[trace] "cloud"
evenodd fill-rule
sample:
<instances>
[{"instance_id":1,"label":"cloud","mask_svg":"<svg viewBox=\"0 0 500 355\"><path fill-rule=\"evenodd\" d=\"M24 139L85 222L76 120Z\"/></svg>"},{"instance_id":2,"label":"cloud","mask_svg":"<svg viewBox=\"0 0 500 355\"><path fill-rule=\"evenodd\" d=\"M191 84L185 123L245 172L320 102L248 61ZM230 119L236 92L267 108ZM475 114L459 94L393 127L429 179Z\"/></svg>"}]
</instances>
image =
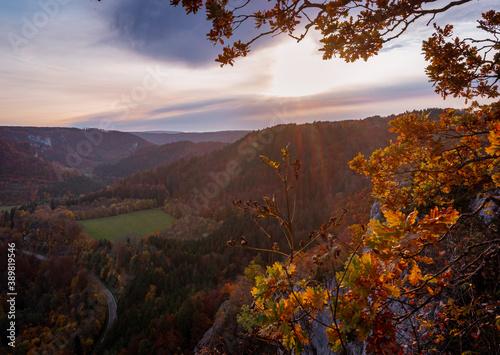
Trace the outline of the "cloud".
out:
<instances>
[{"instance_id":1,"label":"cloud","mask_svg":"<svg viewBox=\"0 0 500 355\"><path fill-rule=\"evenodd\" d=\"M132 131L151 130L208 131L235 129L258 129L282 123L300 123L316 121L330 121L350 119L359 119L370 116L402 113L408 110L449 106L462 107L458 101L444 101L436 94L425 80L414 80L400 83L397 85L380 85L369 87L360 87L347 90L343 88L336 88L324 93L301 97L250 96L199 102L195 101L184 104L168 106L134 113L126 120L105 115L92 117L80 122L77 126L96 126L102 117L109 117L115 129Z\"/></svg>"},{"instance_id":2,"label":"cloud","mask_svg":"<svg viewBox=\"0 0 500 355\"><path fill-rule=\"evenodd\" d=\"M152 110L148 114L152 116L157 116L155 115L175 112L181 113L184 112L188 112L194 110L210 109L212 107L227 104L236 100L232 98L222 98L220 99L214 99L202 101L195 101L187 103L177 105L173 105Z\"/></svg>"},{"instance_id":3,"label":"cloud","mask_svg":"<svg viewBox=\"0 0 500 355\"><path fill-rule=\"evenodd\" d=\"M203 10L196 14L187 14L181 6L175 7L170 5L170 1L152 0L125 0L118 3L111 14L111 27L116 32L117 40L138 53L158 59L178 61L188 64L197 66L211 62L216 58L219 49L216 48L205 38L210 29L210 23L206 21Z\"/></svg>"},{"instance_id":4,"label":"cloud","mask_svg":"<svg viewBox=\"0 0 500 355\"><path fill-rule=\"evenodd\" d=\"M203 12L195 16L185 14L184 8L171 6L168 0L109 0L104 2L68 1L22 48L17 55L5 35L11 31L21 34L25 17L31 21L41 10L40 4L50 0L24 2L6 2L0 19L0 67L0 78L4 87L0 91L3 113L0 124L93 126L98 127L104 119L112 120L115 129L138 130L154 130L159 129L189 131L232 129L257 129L273 123L276 110L287 109L289 122L359 118L375 114L401 112L407 109L442 106L424 74L425 62L420 54L421 30L432 31L432 27L419 27L391 44L391 48L368 61L347 64L339 60L322 61L317 49L318 34L313 32L300 45L283 35L280 39L269 36L253 48L251 55L238 61L235 66L222 69L213 61L219 51L205 38L210 26ZM157 88L148 92L144 100L123 99L139 92L149 68L159 68L168 74ZM129 104L130 113L124 116L122 111L113 109L115 101ZM289 97L286 88L299 88L301 97ZM242 28L239 34L246 39L255 33ZM256 7L267 1L251 2ZM244 0L228 0L236 5ZM282 52L284 45L294 49ZM457 106L447 99L446 106ZM315 90L304 90L309 85Z\"/></svg>"},{"instance_id":5,"label":"cloud","mask_svg":"<svg viewBox=\"0 0 500 355\"><path fill-rule=\"evenodd\" d=\"M155 59L180 62L192 66L202 66L214 63L215 58L222 52L222 44L213 45L206 36L210 31L212 23L207 20L204 6L195 14L186 14L185 9L180 5L176 7L172 6L168 0L123 0L118 2L113 6L113 10L109 12L111 29L116 33L116 40L134 51ZM248 41L257 36L261 32L269 29L266 24L259 30L254 29L255 23L250 19L234 29L234 36L229 39L225 39L225 45L230 44L237 40ZM235 15L252 13L259 10L268 9L271 5L266 1L248 2L244 0L229 0L225 8L232 10L236 9ZM271 36L264 36L250 46L252 51L271 46L276 44L277 39ZM243 4L244 9L237 9Z\"/></svg>"}]
</instances>

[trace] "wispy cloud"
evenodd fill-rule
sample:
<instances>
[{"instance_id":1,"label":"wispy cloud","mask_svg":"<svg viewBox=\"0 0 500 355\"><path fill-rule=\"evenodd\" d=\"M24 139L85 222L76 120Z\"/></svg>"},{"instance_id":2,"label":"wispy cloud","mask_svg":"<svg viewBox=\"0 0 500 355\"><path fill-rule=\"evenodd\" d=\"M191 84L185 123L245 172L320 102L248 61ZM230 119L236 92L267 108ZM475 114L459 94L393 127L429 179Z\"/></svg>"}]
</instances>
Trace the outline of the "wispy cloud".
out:
<instances>
[{"instance_id":1,"label":"wispy cloud","mask_svg":"<svg viewBox=\"0 0 500 355\"><path fill-rule=\"evenodd\" d=\"M459 106L462 102L450 100L444 102L435 94L424 73L425 63L420 53L420 41L431 30L421 23L366 63L347 64L339 60L321 61L316 34L299 44L285 36L267 39L256 46L248 57L237 61L235 67L220 68L213 60L218 52L205 37L209 27L202 12L196 16L186 15L183 9L170 6L168 1L146 0L110 0L99 2L71 0L17 1L0 0L0 69L2 113L0 125L20 125L97 127L103 122L111 122L116 129L131 130L181 130L192 131L226 129L258 129L273 123L276 110L286 110L289 122L297 123L318 120L354 119L376 114L384 114L434 106ZM466 32L476 27L471 18L477 19L479 10L497 6L497 0L484 0L472 3L474 15L466 14L471 9L465 8L449 13L450 19L460 21L460 29ZM144 79L151 67L166 73L159 84L145 90ZM13 47L9 32L20 36L19 48ZM50 11L41 7L41 3L60 4ZM35 26L35 32L25 36L29 26ZM446 21L446 16L435 20ZM229 0L236 5L239 0Z\"/></svg>"}]
</instances>

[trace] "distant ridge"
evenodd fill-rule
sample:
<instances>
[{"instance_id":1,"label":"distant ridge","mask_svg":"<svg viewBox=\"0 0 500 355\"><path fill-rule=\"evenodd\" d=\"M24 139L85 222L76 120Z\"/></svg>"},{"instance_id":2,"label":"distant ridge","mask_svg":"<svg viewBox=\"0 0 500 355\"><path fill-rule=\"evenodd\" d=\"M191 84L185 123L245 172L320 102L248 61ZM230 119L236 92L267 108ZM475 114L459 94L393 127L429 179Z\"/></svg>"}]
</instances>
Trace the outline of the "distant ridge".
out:
<instances>
[{"instance_id":1,"label":"distant ridge","mask_svg":"<svg viewBox=\"0 0 500 355\"><path fill-rule=\"evenodd\" d=\"M54 162L61 167L74 169L79 172L85 174L91 173L96 166L103 163L112 162L131 155L134 151L152 144L148 141L130 133L115 131L106 131L95 129L86 129L55 127L16 127L0 126L0 137L10 142L26 144L32 150L35 157L43 158L45 161Z\"/></svg>"},{"instance_id":2,"label":"distant ridge","mask_svg":"<svg viewBox=\"0 0 500 355\"><path fill-rule=\"evenodd\" d=\"M186 133L182 131L174 131L156 130L152 130L154 131L150 131L132 132L128 132L134 134L141 133L145 133L162 134L164 133L171 134Z\"/></svg>"},{"instance_id":3,"label":"distant ridge","mask_svg":"<svg viewBox=\"0 0 500 355\"><path fill-rule=\"evenodd\" d=\"M180 141L159 146L153 145L144 147L134 152L129 156L118 161L99 165L95 168L95 173L100 176L106 178L122 178L135 173L155 168L159 166L171 163L175 161L201 155L226 146L229 143L213 142L202 142L196 143L188 141Z\"/></svg>"},{"instance_id":4,"label":"distant ridge","mask_svg":"<svg viewBox=\"0 0 500 355\"><path fill-rule=\"evenodd\" d=\"M206 142L210 142L233 143L252 131L238 130L234 130L232 131L204 132L195 133L191 132L129 132L152 143L158 145L183 141L190 141L195 143Z\"/></svg>"}]
</instances>

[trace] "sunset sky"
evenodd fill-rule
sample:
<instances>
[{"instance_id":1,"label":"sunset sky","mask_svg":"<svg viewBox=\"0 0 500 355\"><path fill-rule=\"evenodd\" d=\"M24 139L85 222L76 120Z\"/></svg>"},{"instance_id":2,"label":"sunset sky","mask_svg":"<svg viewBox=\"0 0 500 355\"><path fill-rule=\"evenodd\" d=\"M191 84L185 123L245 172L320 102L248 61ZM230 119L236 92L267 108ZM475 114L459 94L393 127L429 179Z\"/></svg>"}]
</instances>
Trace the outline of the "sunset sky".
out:
<instances>
[{"instance_id":1,"label":"sunset sky","mask_svg":"<svg viewBox=\"0 0 500 355\"><path fill-rule=\"evenodd\" d=\"M0 0L0 100L1 106L0 125L95 127L128 131L210 131L236 129L258 129L281 123L298 123L329 120L356 119L431 107L463 107L463 101L450 99L444 101L435 93L424 72L426 64L421 53L421 42L431 31L430 27L418 25L371 60L349 64L337 59L323 62L319 52L318 37L314 32L300 44L285 36L265 40L256 46L248 57L237 60L235 66L221 68L214 60L218 52L206 39L209 26L203 14L186 16L183 9L170 6L168 0L105 0L100 2L89 0ZM441 24L448 22L456 24L456 34L472 34L482 10L498 8L498 0L480 0L445 13L435 20ZM235 7L243 0L229 0Z\"/></svg>"}]
</instances>

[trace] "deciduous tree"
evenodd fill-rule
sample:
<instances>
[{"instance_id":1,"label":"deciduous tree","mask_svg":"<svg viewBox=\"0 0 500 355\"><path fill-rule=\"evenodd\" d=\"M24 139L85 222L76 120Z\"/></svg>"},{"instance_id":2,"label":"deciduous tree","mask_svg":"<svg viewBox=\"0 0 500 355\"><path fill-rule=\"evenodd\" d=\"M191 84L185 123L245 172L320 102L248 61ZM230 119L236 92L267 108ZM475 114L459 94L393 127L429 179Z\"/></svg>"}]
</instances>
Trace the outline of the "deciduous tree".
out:
<instances>
[{"instance_id":1,"label":"deciduous tree","mask_svg":"<svg viewBox=\"0 0 500 355\"><path fill-rule=\"evenodd\" d=\"M352 163L353 167L373 178L375 196L383 206L384 220L373 220L366 226L354 224L350 241L339 240L331 231L332 223L326 224L310 237L323 236L326 242L311 255L304 254L302 248L296 252L289 241L288 259L269 266L265 275L257 276L253 292L256 307L240 318L248 319L250 312L259 326L258 335L267 339L280 342L287 348L300 351L308 344L311 333L306 331L314 321L324 327L331 349L344 352L353 341L366 341L368 353L431 353L435 351L453 351L459 342L461 353L480 348L482 353L495 354L500 340L498 282L498 266L500 262L500 241L498 237L498 217L486 225L479 216L489 201L496 199L492 194L476 207L454 203L453 198L462 199L464 192L470 201L479 192L499 188L492 177L497 174L498 156L494 154L496 141L495 134L486 132L484 139L462 131L464 122L471 122L471 115L486 112L479 110L459 116L451 116L451 110L441 115L441 123L431 122L425 117L403 116L392 122L400 138L387 148L376 152L368 160L359 155ZM286 240L293 240L289 231L294 230L282 219L288 212L266 202L263 206L254 202L242 207L254 213L256 222L268 217L279 221ZM303 259L309 259L309 271L297 270ZM278 171L280 164L264 158L265 162ZM447 122L452 117L456 120L452 131ZM493 117L498 122L498 110L489 110ZM470 155L462 150L464 145L474 152ZM253 248L246 243L240 243L240 247ZM447 129L440 132L439 125L444 125ZM272 247L271 252L284 253ZM326 318L317 316L326 312ZM226 243L235 246L234 240ZM471 136L477 143L470 142Z\"/></svg>"},{"instance_id":2,"label":"deciduous tree","mask_svg":"<svg viewBox=\"0 0 500 355\"><path fill-rule=\"evenodd\" d=\"M204 9L207 20L213 24L207 36L211 42L224 44L228 40L237 37L232 44L225 46L222 52L216 60L222 65L233 64L235 58L246 56L250 50L250 45L262 37L285 34L299 41L306 37L311 29L320 32L321 51L325 60L337 55L349 62L361 59L367 60L371 56L378 54L385 44L398 38L412 26L420 21L427 21L428 26L436 16L458 6L472 2L472 0L447 0L438 2L434 0L367 0L363 1L349 0L312 1L308 0L273 0L256 5L250 0L237 5L227 0L171 0L172 5L182 5L188 14L197 12ZM467 82L470 89L469 94L495 94L486 88L485 81L498 79L498 12L492 10L484 14L478 26L488 34L489 38L460 40L447 43L444 39L451 36L452 25L448 24L442 29L436 26L436 32L424 46L424 51L432 63L428 70L435 73L431 75L432 80L444 83L436 88L447 93L454 93L463 88L463 83ZM240 38L246 36L235 32L246 23L252 23L255 29L249 38ZM461 76L456 79L457 84L453 90L447 84L459 71ZM481 46L477 48L468 43L477 43Z\"/></svg>"}]
</instances>

